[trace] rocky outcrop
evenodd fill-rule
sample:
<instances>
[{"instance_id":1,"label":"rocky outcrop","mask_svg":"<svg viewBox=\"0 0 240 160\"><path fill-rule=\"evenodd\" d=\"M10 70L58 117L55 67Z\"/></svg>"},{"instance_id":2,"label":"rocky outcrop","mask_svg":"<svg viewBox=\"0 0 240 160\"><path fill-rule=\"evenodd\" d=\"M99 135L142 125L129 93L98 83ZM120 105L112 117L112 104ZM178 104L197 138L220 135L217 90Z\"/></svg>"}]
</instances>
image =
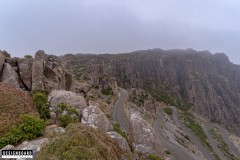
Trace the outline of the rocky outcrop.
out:
<instances>
[{"instance_id":1,"label":"rocky outcrop","mask_svg":"<svg viewBox=\"0 0 240 160\"><path fill-rule=\"evenodd\" d=\"M72 86L71 92L72 91L79 94L83 94L85 97L86 95L91 88L91 85L87 83L81 83L75 82Z\"/></svg>"},{"instance_id":2,"label":"rocky outcrop","mask_svg":"<svg viewBox=\"0 0 240 160\"><path fill-rule=\"evenodd\" d=\"M6 63L5 62L4 67L1 78L1 82L5 83L13 87L18 88L20 87L18 74L17 73L10 64Z\"/></svg>"},{"instance_id":3,"label":"rocky outcrop","mask_svg":"<svg viewBox=\"0 0 240 160\"><path fill-rule=\"evenodd\" d=\"M97 128L102 131L107 132L112 131L114 130L112 125L106 116L98 107L92 105L87 107L83 110L82 118L81 119L81 123L82 123L89 126L93 128Z\"/></svg>"},{"instance_id":4,"label":"rocky outcrop","mask_svg":"<svg viewBox=\"0 0 240 160\"><path fill-rule=\"evenodd\" d=\"M126 140L127 139L124 139L121 135L116 132L107 132L107 133L112 139L116 141L123 152L131 152L130 148Z\"/></svg>"},{"instance_id":5,"label":"rocky outcrop","mask_svg":"<svg viewBox=\"0 0 240 160\"><path fill-rule=\"evenodd\" d=\"M15 87L20 88L27 91L36 90L43 90L50 91L55 89L59 89L70 90L72 87L74 77L68 71L59 58L55 56L45 54L45 52L40 50L36 53L34 58L29 57L23 58L11 58L9 54L5 52L0 51L0 78L1 82L7 83Z\"/></svg>"},{"instance_id":6,"label":"rocky outcrop","mask_svg":"<svg viewBox=\"0 0 240 160\"><path fill-rule=\"evenodd\" d=\"M164 148L159 139L155 131L150 124L146 121L137 113L131 113L130 121L131 125L130 135L134 146L136 151L140 154L145 156L151 154L155 154L161 157L163 157L164 152Z\"/></svg>"},{"instance_id":7,"label":"rocky outcrop","mask_svg":"<svg viewBox=\"0 0 240 160\"><path fill-rule=\"evenodd\" d=\"M56 112L56 111L58 104L62 102L71 106L75 107L79 112L81 114L84 108L88 106L87 105L85 98L82 96L72 92L63 90L55 90L51 92L48 97L48 101L49 101L51 106L51 110L52 112Z\"/></svg>"}]
</instances>

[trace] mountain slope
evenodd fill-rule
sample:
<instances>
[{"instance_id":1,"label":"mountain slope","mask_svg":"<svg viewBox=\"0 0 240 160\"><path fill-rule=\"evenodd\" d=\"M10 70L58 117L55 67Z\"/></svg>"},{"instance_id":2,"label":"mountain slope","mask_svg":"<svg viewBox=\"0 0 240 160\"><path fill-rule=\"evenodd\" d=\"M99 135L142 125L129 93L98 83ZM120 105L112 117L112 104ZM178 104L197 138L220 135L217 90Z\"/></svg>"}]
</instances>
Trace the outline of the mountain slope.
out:
<instances>
[{"instance_id":1,"label":"mountain slope","mask_svg":"<svg viewBox=\"0 0 240 160\"><path fill-rule=\"evenodd\" d=\"M216 122L233 131L239 135L240 131L239 127L240 121L239 113L240 115L240 66L231 63L226 55L221 53L213 54L207 51L203 51L199 52L191 49L185 50L167 50L156 49L152 50L138 51L130 53L111 55L107 54L101 55L91 55L87 54L67 55L61 58L67 61L70 69L81 79L96 79L96 77L100 79L103 74L117 79L119 85L125 88L135 87L148 89L149 92L159 92L159 100L161 100L171 104L178 105L187 104L195 114L209 121Z\"/></svg>"}]
</instances>

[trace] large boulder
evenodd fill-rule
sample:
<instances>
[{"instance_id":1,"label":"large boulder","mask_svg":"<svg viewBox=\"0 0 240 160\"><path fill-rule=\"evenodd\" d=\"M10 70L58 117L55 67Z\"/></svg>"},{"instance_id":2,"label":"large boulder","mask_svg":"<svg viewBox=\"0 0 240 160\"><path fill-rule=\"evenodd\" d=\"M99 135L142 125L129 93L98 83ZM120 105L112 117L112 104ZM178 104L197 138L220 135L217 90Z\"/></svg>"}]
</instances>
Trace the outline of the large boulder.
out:
<instances>
[{"instance_id":1,"label":"large boulder","mask_svg":"<svg viewBox=\"0 0 240 160\"><path fill-rule=\"evenodd\" d=\"M19 75L22 82L24 86L27 90L31 90L32 86L32 71L33 59L31 58L26 58L22 59L18 59L17 64L18 62L19 71Z\"/></svg>"},{"instance_id":2,"label":"large boulder","mask_svg":"<svg viewBox=\"0 0 240 160\"><path fill-rule=\"evenodd\" d=\"M84 108L88 106L87 105L85 98L82 96L72 92L63 90L55 90L51 92L48 97L48 101L50 102L51 108L52 111L55 112L57 108L58 104L62 102L72 106L76 108L79 112L81 114Z\"/></svg>"},{"instance_id":3,"label":"large boulder","mask_svg":"<svg viewBox=\"0 0 240 160\"><path fill-rule=\"evenodd\" d=\"M105 132L112 131L114 130L112 125L106 116L98 107L92 105L87 107L83 110L82 118L81 121L82 123L94 128L98 128L100 130Z\"/></svg>"},{"instance_id":4,"label":"large boulder","mask_svg":"<svg viewBox=\"0 0 240 160\"><path fill-rule=\"evenodd\" d=\"M137 113L133 112L134 113L131 113L130 121L131 125L131 137L133 141L133 145L138 153L143 155L146 156L150 154L155 154L161 157L163 157L164 152L164 148L159 139L155 131L150 124L146 121Z\"/></svg>"},{"instance_id":5,"label":"large boulder","mask_svg":"<svg viewBox=\"0 0 240 160\"><path fill-rule=\"evenodd\" d=\"M121 135L116 132L107 132L108 135L115 141L116 141L123 152L131 152L130 148L126 140L127 139L124 139Z\"/></svg>"},{"instance_id":6,"label":"large boulder","mask_svg":"<svg viewBox=\"0 0 240 160\"><path fill-rule=\"evenodd\" d=\"M3 82L15 88L19 88L20 87L18 74L17 73L10 64L6 63L5 62L4 67L1 78L1 82Z\"/></svg>"}]
</instances>

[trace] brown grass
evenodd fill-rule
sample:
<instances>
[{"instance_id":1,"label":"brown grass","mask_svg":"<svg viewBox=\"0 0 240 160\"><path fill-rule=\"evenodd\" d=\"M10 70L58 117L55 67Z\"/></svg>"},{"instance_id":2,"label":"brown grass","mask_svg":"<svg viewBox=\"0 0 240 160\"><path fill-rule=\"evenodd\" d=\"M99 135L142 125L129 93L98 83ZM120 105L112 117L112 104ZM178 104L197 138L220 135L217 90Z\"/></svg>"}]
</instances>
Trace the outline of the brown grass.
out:
<instances>
[{"instance_id":1,"label":"brown grass","mask_svg":"<svg viewBox=\"0 0 240 160\"><path fill-rule=\"evenodd\" d=\"M13 125L17 125L20 120L20 115L23 114L31 114L37 116L38 116L37 110L34 106L32 100L32 99L28 94L24 92L19 89L16 89L5 84L0 82L0 136L7 132Z\"/></svg>"}]
</instances>

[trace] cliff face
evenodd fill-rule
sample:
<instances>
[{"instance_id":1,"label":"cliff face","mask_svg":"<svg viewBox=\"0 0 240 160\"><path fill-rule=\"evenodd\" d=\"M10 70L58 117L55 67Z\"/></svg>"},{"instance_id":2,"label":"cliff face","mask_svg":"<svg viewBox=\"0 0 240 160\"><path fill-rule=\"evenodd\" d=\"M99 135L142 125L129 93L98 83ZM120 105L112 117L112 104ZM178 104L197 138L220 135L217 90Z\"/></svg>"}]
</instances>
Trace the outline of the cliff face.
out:
<instances>
[{"instance_id":1,"label":"cliff face","mask_svg":"<svg viewBox=\"0 0 240 160\"><path fill-rule=\"evenodd\" d=\"M219 123L238 134L240 133L239 125L240 121L240 66L231 63L226 55L219 53L214 55L206 51L197 52L197 51L191 49L185 50L167 50L156 49L152 50L139 51L126 54L121 54L111 55L107 54L103 55L84 55L86 54L68 55L61 57L65 60L67 60L69 68L75 73L78 78L93 79L96 71L117 79L119 85L128 88L132 87L139 88L144 88L147 84L152 87L150 88L165 94L161 97L166 100L166 95L171 96L190 105L192 111L208 120Z\"/></svg>"}]
</instances>

